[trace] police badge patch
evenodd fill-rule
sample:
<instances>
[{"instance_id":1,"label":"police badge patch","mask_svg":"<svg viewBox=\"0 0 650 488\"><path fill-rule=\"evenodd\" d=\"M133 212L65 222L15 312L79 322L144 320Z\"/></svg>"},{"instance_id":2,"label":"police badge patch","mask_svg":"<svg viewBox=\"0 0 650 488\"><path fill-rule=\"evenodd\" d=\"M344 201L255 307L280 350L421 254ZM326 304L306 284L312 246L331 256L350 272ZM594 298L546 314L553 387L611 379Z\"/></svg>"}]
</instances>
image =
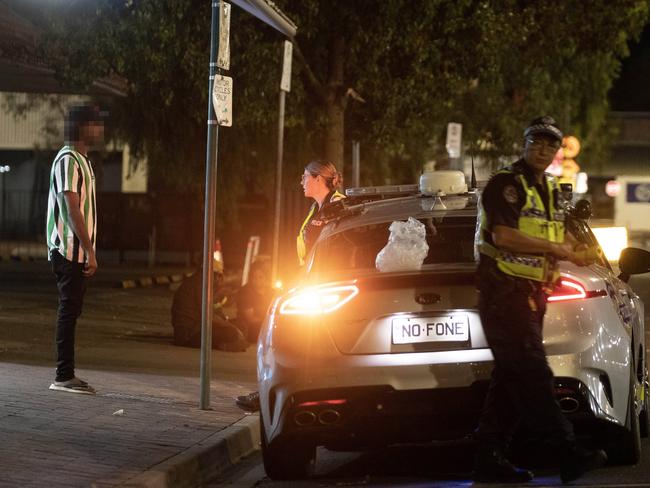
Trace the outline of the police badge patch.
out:
<instances>
[{"instance_id":1,"label":"police badge patch","mask_svg":"<svg viewBox=\"0 0 650 488\"><path fill-rule=\"evenodd\" d=\"M512 185L506 185L503 190L503 196L504 198L508 203L513 204L517 203L518 199L518 194L516 188Z\"/></svg>"}]
</instances>

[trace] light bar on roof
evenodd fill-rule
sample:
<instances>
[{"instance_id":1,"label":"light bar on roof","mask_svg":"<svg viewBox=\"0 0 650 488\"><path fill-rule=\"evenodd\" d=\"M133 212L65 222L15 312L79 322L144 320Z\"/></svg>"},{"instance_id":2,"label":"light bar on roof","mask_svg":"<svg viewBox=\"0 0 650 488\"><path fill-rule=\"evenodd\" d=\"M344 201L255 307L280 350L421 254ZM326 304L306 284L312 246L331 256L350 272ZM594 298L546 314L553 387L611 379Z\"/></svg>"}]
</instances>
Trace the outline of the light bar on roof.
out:
<instances>
[{"instance_id":1,"label":"light bar on roof","mask_svg":"<svg viewBox=\"0 0 650 488\"><path fill-rule=\"evenodd\" d=\"M382 196L387 195L395 196L404 195L410 195L418 192L418 185L412 184L407 185L392 185L376 186L362 187L348 188L345 192L347 197L363 196L378 195Z\"/></svg>"}]
</instances>

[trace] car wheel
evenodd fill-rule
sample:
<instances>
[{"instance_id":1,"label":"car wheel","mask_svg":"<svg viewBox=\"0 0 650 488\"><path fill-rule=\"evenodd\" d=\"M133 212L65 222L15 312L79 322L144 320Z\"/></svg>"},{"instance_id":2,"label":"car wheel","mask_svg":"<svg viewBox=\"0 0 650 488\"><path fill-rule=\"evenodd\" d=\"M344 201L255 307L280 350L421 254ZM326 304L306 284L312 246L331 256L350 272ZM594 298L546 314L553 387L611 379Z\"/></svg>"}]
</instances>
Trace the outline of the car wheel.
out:
<instances>
[{"instance_id":1,"label":"car wheel","mask_svg":"<svg viewBox=\"0 0 650 488\"><path fill-rule=\"evenodd\" d=\"M616 444L610 453L610 458L614 463L619 464L633 465L639 462L641 455L641 438L640 417L637 413L636 408L636 395L635 388L636 378L633 371L630 376L630 390L625 428Z\"/></svg>"},{"instance_id":2,"label":"car wheel","mask_svg":"<svg viewBox=\"0 0 650 488\"><path fill-rule=\"evenodd\" d=\"M650 414L649 416L650 408L650 393L648 371L648 367L647 362L644 361L644 370L642 382L643 388L643 393L642 410L639 417L640 429L640 434L642 438L647 438L650 432Z\"/></svg>"},{"instance_id":3,"label":"car wheel","mask_svg":"<svg viewBox=\"0 0 650 488\"><path fill-rule=\"evenodd\" d=\"M276 437L272 442L267 442L266 433L262 414L260 416L261 442L263 462L266 473L268 477L274 480L292 480L306 478L312 475L314 471L316 459L316 446L297 440L286 439L281 436Z\"/></svg>"}]
</instances>

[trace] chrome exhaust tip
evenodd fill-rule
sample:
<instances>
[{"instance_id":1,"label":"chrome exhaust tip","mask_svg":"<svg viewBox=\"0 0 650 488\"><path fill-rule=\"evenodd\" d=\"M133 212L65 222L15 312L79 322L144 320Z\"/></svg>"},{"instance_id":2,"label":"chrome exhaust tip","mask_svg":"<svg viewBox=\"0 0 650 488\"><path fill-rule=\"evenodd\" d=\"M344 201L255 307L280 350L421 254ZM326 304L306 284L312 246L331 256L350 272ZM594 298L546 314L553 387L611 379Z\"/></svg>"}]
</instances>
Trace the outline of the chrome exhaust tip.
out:
<instances>
[{"instance_id":1,"label":"chrome exhaust tip","mask_svg":"<svg viewBox=\"0 0 650 488\"><path fill-rule=\"evenodd\" d=\"M314 424L317 418L315 413L307 410L303 410L298 412L294 415L294 420L295 424L301 427L308 426Z\"/></svg>"},{"instance_id":2,"label":"chrome exhaust tip","mask_svg":"<svg viewBox=\"0 0 650 488\"><path fill-rule=\"evenodd\" d=\"M573 413L579 410L580 406L580 402L575 397L567 396L568 397L563 397L558 400L562 413Z\"/></svg>"},{"instance_id":3,"label":"chrome exhaust tip","mask_svg":"<svg viewBox=\"0 0 650 488\"><path fill-rule=\"evenodd\" d=\"M323 410L323 411L319 413L318 418L319 423L323 425L331 425L336 423L340 420L341 416L338 411L331 409Z\"/></svg>"}]
</instances>

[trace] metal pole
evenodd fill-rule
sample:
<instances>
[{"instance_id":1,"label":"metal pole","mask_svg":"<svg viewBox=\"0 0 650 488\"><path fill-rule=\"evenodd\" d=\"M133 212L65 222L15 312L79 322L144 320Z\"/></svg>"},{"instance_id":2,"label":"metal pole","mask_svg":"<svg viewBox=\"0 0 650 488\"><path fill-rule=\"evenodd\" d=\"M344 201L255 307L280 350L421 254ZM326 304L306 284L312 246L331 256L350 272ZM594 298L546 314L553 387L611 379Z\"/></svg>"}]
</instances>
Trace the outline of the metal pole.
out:
<instances>
[{"instance_id":1,"label":"metal pole","mask_svg":"<svg viewBox=\"0 0 650 488\"><path fill-rule=\"evenodd\" d=\"M278 144L277 151L276 176L274 226L273 238L272 275L273 282L277 281L279 246L280 218L282 199L282 177L283 155L284 122L285 116L285 102L286 92L281 89L279 93L279 108L278 131Z\"/></svg>"},{"instance_id":2,"label":"metal pole","mask_svg":"<svg viewBox=\"0 0 650 488\"><path fill-rule=\"evenodd\" d=\"M204 231L202 291L201 353L200 370L200 397L199 408L203 410L209 409L210 401L210 395L212 344L213 288L213 252L215 229L216 194L217 178L218 125L212 102L212 95L214 80L217 73L217 40L219 36L219 14L220 0L212 0L211 40L209 74L207 137L206 168L206 182L204 212Z\"/></svg>"},{"instance_id":3,"label":"metal pole","mask_svg":"<svg viewBox=\"0 0 650 488\"><path fill-rule=\"evenodd\" d=\"M360 141L353 141L352 144L352 187L360 187Z\"/></svg>"},{"instance_id":4,"label":"metal pole","mask_svg":"<svg viewBox=\"0 0 650 488\"><path fill-rule=\"evenodd\" d=\"M0 236L5 235L5 211L6 205L5 196L6 192L5 183L4 168L0 168L0 176L2 179L2 183L1 187L2 193L2 198L0 199L0 203L2 206L0 224Z\"/></svg>"}]
</instances>

